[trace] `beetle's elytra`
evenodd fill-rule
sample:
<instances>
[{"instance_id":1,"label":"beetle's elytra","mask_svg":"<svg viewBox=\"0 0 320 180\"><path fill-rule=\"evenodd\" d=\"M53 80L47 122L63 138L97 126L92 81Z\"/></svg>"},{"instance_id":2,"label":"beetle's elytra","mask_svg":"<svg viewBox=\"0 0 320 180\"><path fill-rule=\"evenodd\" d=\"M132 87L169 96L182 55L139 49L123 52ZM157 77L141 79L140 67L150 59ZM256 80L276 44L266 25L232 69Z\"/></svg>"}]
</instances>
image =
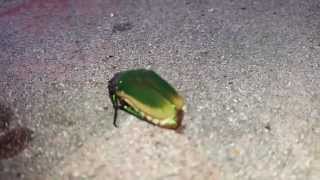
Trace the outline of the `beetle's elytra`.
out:
<instances>
[{"instance_id":1,"label":"beetle's elytra","mask_svg":"<svg viewBox=\"0 0 320 180\"><path fill-rule=\"evenodd\" d=\"M115 74L113 78L108 83L109 95L115 111L113 123L116 128L117 126L116 122L117 118L117 113L118 109L123 110L141 119L161 127L172 129L176 129L180 126L183 116L184 100L171 85L152 70L140 69L124 71Z\"/></svg>"}]
</instances>

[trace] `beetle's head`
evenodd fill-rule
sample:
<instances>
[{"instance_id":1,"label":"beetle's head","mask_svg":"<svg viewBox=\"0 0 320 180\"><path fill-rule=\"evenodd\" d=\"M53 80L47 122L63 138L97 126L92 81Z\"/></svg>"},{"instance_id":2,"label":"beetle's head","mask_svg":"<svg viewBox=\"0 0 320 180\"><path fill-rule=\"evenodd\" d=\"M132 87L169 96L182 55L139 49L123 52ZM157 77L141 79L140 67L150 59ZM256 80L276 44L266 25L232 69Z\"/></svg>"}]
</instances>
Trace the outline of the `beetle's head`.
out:
<instances>
[{"instance_id":1,"label":"beetle's head","mask_svg":"<svg viewBox=\"0 0 320 180\"><path fill-rule=\"evenodd\" d=\"M113 77L113 78L108 81L108 85L109 95L110 97L116 93L118 84L118 81L120 77L120 73L116 73Z\"/></svg>"}]
</instances>

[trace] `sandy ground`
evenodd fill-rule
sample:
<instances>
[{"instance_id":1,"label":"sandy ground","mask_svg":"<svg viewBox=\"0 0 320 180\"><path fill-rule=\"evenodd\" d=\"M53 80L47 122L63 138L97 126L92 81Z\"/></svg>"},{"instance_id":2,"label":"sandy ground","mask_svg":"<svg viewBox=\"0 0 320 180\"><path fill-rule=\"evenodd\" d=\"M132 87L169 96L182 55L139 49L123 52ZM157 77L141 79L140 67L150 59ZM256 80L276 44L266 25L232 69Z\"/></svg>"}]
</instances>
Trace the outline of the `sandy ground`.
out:
<instances>
[{"instance_id":1,"label":"sandy ground","mask_svg":"<svg viewBox=\"0 0 320 180\"><path fill-rule=\"evenodd\" d=\"M168 0L164 1L150 0L50 0L0 0L0 180L85 179L95 180L116 179L159 179L266 180L320 180L320 2L316 0L210 0ZM183 121L185 128L183 134L150 125L123 112L119 114L119 129L112 126L113 109L107 95L107 82L116 72L134 68L148 68L154 70L176 87L186 100L188 108Z\"/></svg>"}]
</instances>

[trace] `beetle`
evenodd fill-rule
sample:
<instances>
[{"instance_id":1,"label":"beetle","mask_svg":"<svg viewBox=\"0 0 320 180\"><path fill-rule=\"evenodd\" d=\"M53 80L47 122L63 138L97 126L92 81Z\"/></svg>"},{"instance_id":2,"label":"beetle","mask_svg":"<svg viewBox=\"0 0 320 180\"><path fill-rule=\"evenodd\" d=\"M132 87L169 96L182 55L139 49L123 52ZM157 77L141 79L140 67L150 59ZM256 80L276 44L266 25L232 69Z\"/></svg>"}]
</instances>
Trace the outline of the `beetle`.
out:
<instances>
[{"instance_id":1,"label":"beetle","mask_svg":"<svg viewBox=\"0 0 320 180\"><path fill-rule=\"evenodd\" d=\"M124 111L150 123L164 128L173 129L177 129L180 125L183 117L185 106L184 100L172 86L155 72L151 70L141 69L134 69L116 73L108 83L109 96L113 105L114 110L113 125L117 128L117 113L119 109Z\"/></svg>"}]
</instances>

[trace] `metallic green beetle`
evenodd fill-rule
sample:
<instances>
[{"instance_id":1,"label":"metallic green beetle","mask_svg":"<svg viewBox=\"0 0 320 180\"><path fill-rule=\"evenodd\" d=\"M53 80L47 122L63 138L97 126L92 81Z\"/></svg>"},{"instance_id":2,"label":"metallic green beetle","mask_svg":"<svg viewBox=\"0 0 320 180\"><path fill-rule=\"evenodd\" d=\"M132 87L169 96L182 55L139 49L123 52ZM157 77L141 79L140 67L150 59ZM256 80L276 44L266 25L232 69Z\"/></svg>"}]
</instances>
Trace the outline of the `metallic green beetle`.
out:
<instances>
[{"instance_id":1,"label":"metallic green beetle","mask_svg":"<svg viewBox=\"0 0 320 180\"><path fill-rule=\"evenodd\" d=\"M114 76L108 83L109 95L113 105L114 111L115 109L113 123L116 128L117 126L116 122L118 109L123 110L141 119L164 128L176 129L180 126L183 116L184 100L171 85L152 70L141 69L131 70L116 73Z\"/></svg>"}]
</instances>

